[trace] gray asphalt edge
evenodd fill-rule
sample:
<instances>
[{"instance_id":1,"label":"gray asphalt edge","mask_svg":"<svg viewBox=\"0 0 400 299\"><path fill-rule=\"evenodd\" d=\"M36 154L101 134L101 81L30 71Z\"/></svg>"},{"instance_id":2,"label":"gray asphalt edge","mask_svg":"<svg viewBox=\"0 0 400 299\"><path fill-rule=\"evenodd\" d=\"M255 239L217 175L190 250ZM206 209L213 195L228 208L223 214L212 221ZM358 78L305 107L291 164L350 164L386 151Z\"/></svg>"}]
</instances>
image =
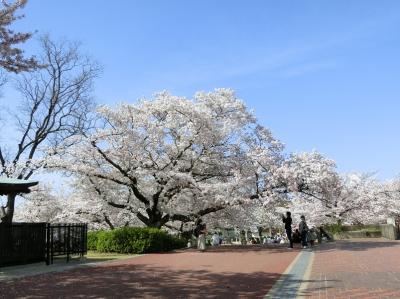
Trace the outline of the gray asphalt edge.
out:
<instances>
[{"instance_id":1,"label":"gray asphalt edge","mask_svg":"<svg viewBox=\"0 0 400 299\"><path fill-rule=\"evenodd\" d=\"M311 249L303 249L292 262L281 276L270 290L264 297L264 299L280 298L281 299L292 299L298 297L300 290L304 290L306 287L306 282L308 278L314 253Z\"/></svg>"},{"instance_id":2,"label":"gray asphalt edge","mask_svg":"<svg viewBox=\"0 0 400 299\"><path fill-rule=\"evenodd\" d=\"M34 269L34 264L0 268L0 282L14 279L28 277L50 273L55 273L62 272L78 268L91 267L95 267L102 264L117 262L123 260L127 259L131 259L147 255L145 254L140 254L134 256L124 257L116 259L112 259L104 261L96 261L83 263L73 264L64 264L52 265L46 266L41 263L37 266L42 269ZM29 271L29 268L33 268L33 271ZM23 273L18 273L20 271L27 271ZM14 275L12 272L18 272ZM13 267L15 269L9 269Z\"/></svg>"}]
</instances>

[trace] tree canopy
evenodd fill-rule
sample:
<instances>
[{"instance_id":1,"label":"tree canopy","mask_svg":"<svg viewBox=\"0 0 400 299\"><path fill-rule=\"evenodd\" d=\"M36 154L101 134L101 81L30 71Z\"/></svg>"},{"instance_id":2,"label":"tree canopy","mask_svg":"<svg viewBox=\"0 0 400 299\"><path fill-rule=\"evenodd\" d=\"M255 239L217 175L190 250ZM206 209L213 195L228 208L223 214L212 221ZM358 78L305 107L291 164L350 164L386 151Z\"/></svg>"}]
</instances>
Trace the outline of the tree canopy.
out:
<instances>
[{"instance_id":1,"label":"tree canopy","mask_svg":"<svg viewBox=\"0 0 400 299\"><path fill-rule=\"evenodd\" d=\"M23 8L26 4L28 0L18 0L12 3L8 3L7 1L1 1L0 10L0 67L7 71L17 73L34 70L40 66L35 57L31 57L27 58L23 56L24 52L18 45L22 44L28 40L33 34L29 32L15 32L9 28L15 21L23 17L23 15L16 15L17 11Z\"/></svg>"}]
</instances>

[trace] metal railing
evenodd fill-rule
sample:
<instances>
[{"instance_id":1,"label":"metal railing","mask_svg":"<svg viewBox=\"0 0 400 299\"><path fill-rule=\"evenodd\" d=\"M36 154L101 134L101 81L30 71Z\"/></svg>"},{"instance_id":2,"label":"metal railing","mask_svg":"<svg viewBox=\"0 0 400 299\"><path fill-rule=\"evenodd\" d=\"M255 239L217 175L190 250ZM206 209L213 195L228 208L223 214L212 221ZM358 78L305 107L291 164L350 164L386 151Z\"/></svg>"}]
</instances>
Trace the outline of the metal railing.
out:
<instances>
[{"instance_id":1,"label":"metal railing","mask_svg":"<svg viewBox=\"0 0 400 299\"><path fill-rule=\"evenodd\" d=\"M47 223L15 223L11 224L0 224L0 266L23 264L44 261L46 260L46 233Z\"/></svg>"},{"instance_id":2,"label":"metal railing","mask_svg":"<svg viewBox=\"0 0 400 299\"><path fill-rule=\"evenodd\" d=\"M87 253L87 224L80 224L76 223L74 224L49 224L47 231L47 240L49 240L47 248L47 257L50 257L47 261L48 264L52 264L54 256L66 256L67 262L69 262L71 255L78 255L82 256Z\"/></svg>"},{"instance_id":3,"label":"metal railing","mask_svg":"<svg viewBox=\"0 0 400 299\"><path fill-rule=\"evenodd\" d=\"M0 223L0 267L5 266L45 261L47 265L52 264L55 256L65 256L68 263L72 254L82 256L87 253L87 224L82 224L74 223L68 224L32 223L22 223L4 224Z\"/></svg>"}]
</instances>

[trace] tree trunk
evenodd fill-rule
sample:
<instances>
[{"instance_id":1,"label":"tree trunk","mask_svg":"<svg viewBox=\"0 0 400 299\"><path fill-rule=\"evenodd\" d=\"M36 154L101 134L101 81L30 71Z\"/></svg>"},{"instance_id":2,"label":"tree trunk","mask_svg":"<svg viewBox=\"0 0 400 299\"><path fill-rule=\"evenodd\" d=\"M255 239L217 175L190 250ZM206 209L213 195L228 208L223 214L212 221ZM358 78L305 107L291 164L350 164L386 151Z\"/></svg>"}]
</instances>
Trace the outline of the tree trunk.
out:
<instances>
[{"instance_id":1,"label":"tree trunk","mask_svg":"<svg viewBox=\"0 0 400 299\"><path fill-rule=\"evenodd\" d=\"M166 224L169 220L169 215L165 215L163 216L161 212L155 209L146 208L146 212L147 216L144 215L140 213L137 213L137 216L139 219L141 221L148 227L158 228L159 229Z\"/></svg>"},{"instance_id":2,"label":"tree trunk","mask_svg":"<svg viewBox=\"0 0 400 299\"><path fill-rule=\"evenodd\" d=\"M158 211L153 211L152 213L148 213L149 218L148 219L147 225L148 227L152 227L160 229L163 226L168 222L169 217L164 217L161 215L163 214Z\"/></svg>"},{"instance_id":3,"label":"tree trunk","mask_svg":"<svg viewBox=\"0 0 400 299\"><path fill-rule=\"evenodd\" d=\"M2 215L1 222L4 223L11 224L13 219L14 212L15 200L17 194L8 194L7 199L7 204L5 208L4 210L3 208L4 214Z\"/></svg>"}]
</instances>

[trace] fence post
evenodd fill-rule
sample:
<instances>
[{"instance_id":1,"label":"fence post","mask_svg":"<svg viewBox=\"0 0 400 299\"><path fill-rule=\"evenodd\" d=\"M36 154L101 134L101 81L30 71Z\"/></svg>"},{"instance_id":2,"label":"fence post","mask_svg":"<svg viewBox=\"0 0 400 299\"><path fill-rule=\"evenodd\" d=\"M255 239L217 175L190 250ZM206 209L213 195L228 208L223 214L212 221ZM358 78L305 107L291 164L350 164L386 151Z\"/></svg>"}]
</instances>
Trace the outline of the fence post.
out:
<instances>
[{"instance_id":1,"label":"fence post","mask_svg":"<svg viewBox=\"0 0 400 299\"><path fill-rule=\"evenodd\" d=\"M87 237L88 229L88 225L86 222L84 225L84 236L83 240L84 244L83 249L84 253L82 254L87 254Z\"/></svg>"},{"instance_id":2,"label":"fence post","mask_svg":"<svg viewBox=\"0 0 400 299\"><path fill-rule=\"evenodd\" d=\"M67 228L67 245L66 243L67 247L66 245L67 249L66 247L67 253L67 262L69 262L70 256L69 258L70 252L70 225L68 225Z\"/></svg>"},{"instance_id":3,"label":"fence post","mask_svg":"<svg viewBox=\"0 0 400 299\"><path fill-rule=\"evenodd\" d=\"M50 225L48 222L46 225L46 265L50 265L50 245L51 247L50 238Z\"/></svg>"},{"instance_id":4,"label":"fence post","mask_svg":"<svg viewBox=\"0 0 400 299\"><path fill-rule=\"evenodd\" d=\"M50 223L49 227L50 229L50 250L51 254L50 252L51 258L51 264L53 264L54 252L54 248L53 237L54 233L53 232L53 228Z\"/></svg>"},{"instance_id":5,"label":"fence post","mask_svg":"<svg viewBox=\"0 0 400 299\"><path fill-rule=\"evenodd\" d=\"M80 243L79 241L80 249L79 247L80 255L80 259L82 260L84 255L83 250L84 252L84 228L86 226L83 226L82 228L81 226L80 235Z\"/></svg>"}]
</instances>

